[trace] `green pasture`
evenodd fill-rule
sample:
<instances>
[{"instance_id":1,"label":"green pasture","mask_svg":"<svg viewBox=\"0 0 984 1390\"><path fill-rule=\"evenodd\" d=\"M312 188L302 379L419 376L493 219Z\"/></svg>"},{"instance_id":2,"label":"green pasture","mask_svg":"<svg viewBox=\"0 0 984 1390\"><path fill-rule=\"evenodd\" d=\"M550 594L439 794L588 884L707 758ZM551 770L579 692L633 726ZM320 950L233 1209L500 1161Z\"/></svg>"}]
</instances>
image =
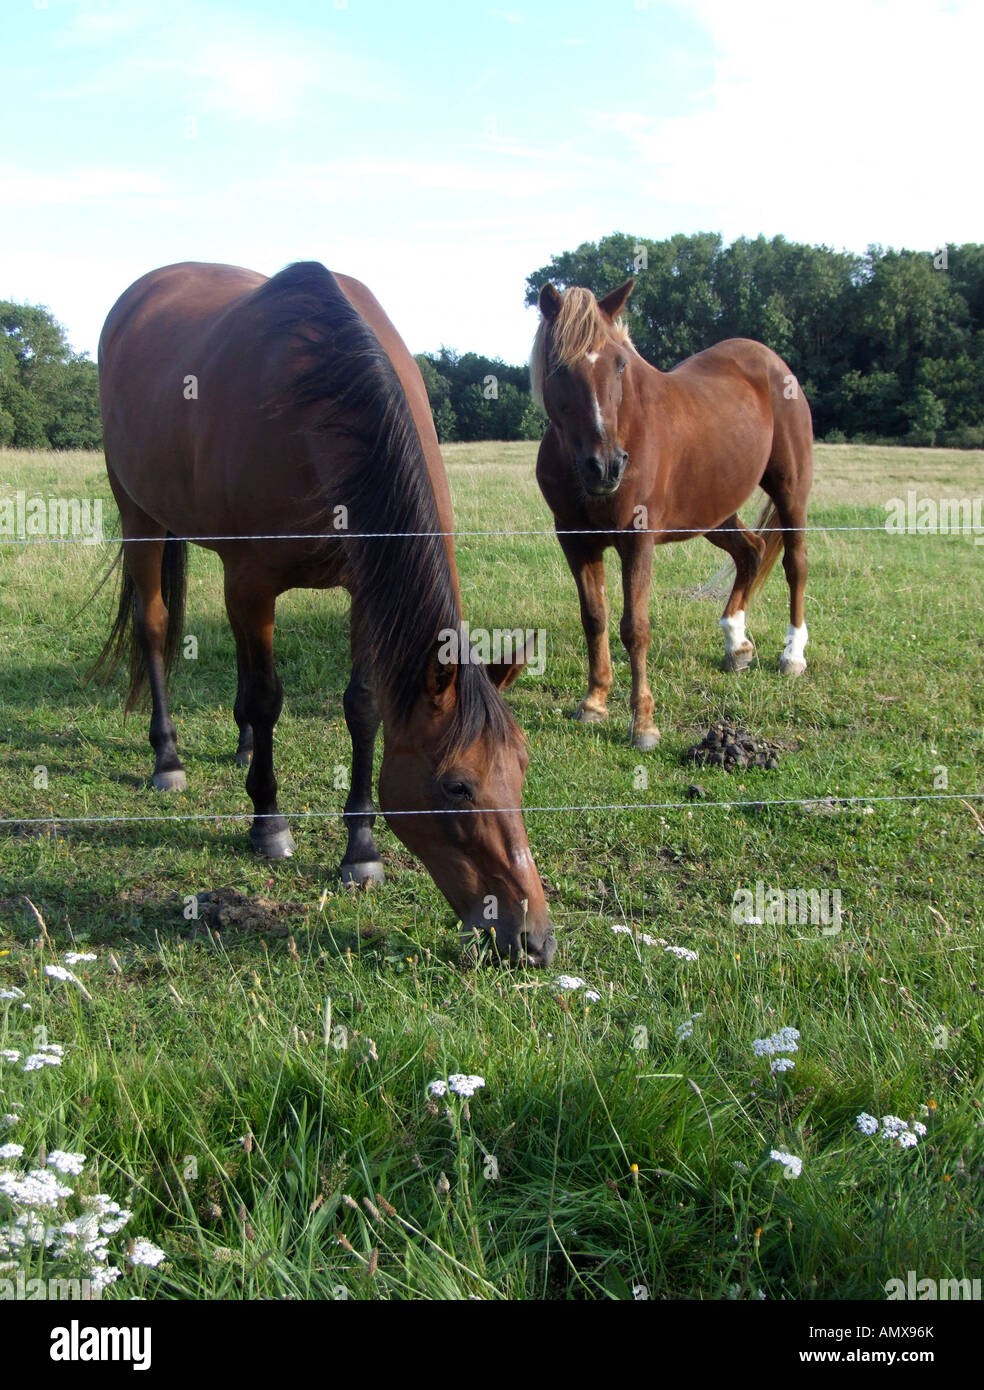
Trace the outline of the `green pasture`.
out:
<instances>
[{"instance_id":1,"label":"green pasture","mask_svg":"<svg viewBox=\"0 0 984 1390\"><path fill-rule=\"evenodd\" d=\"M198 655L177 660L170 690L188 792L153 794L145 712L122 719L123 674L103 689L82 679L111 626L112 584L87 605L115 547L0 543L0 950L0 1048L20 1057L0 1062L0 1141L24 1146L15 1168L57 1148L87 1155L77 1192L105 1192L134 1213L126 1233L152 1239L168 1257L153 1271L125 1264L125 1235L110 1241L126 1272L103 1296L173 1298L880 1299L890 1278L980 1278L984 1162L982 950L984 879L984 548L968 535L889 535L882 529L890 497L980 497L984 452L819 445L810 524L826 528L809 536L807 675L779 677L788 595L779 565L747 619L760 659L739 677L721 672L720 601L693 597L723 557L700 539L656 553L650 667L662 745L644 756L628 746L628 664L617 637L621 603L617 562L609 565L614 682L607 725L578 727L568 717L585 690L586 661L573 582L551 535L463 537L457 547L466 615L473 626L544 630L547 665L507 692L532 753L524 800L531 809L645 804L641 810L530 809L527 828L555 922L560 950L548 973L465 967L453 915L422 867L377 823L388 882L367 892L342 889L335 875L345 841L340 812L350 748L340 698L348 677L347 595L293 592L279 603L277 649L286 702L276 737L277 772L298 853L274 866L250 856L245 834L249 805L234 757L235 662L216 557L192 547L185 631ZM459 531L550 530L534 477L535 444L445 446ZM100 455L0 452L0 495L102 497L111 531L116 519ZM695 769L684 753L723 717L780 746L778 770ZM733 921L735 892L775 889L840 892L840 921ZM787 1027L800 1032L794 1067L777 1075L751 1045ZM926 1127L912 1148L856 1128L862 1111ZM33 1275L62 1272L73 1260L28 1242L4 1255ZM472 1100L427 1095L428 1083L461 1072L486 1079ZM196 895L224 888L242 896L221 920L194 916ZM45 974L68 950L97 955L71 968L83 987ZM23 1058L52 1043L64 1047L61 1063L25 1072ZM0 1227L17 1214L0 1191Z\"/></svg>"}]
</instances>

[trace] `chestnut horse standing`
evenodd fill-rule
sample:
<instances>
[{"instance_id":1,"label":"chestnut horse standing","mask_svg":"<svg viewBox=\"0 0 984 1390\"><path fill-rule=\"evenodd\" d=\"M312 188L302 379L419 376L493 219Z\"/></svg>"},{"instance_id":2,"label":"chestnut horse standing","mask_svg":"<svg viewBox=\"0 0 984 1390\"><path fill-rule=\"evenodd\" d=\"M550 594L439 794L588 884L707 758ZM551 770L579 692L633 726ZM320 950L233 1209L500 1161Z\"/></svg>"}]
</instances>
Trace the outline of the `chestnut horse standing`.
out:
<instances>
[{"instance_id":1,"label":"chestnut horse standing","mask_svg":"<svg viewBox=\"0 0 984 1390\"><path fill-rule=\"evenodd\" d=\"M499 954L547 965L556 945L519 805L528 757L521 734L485 668L466 658L458 665L438 660L440 633L459 629L461 614L449 490L423 382L413 359L376 300L362 284L311 262L293 265L271 278L231 266L185 263L153 271L130 287L111 310L100 341L100 386L108 473L123 523L124 582L116 624L97 665L130 655L129 709L150 680L155 788L183 788L186 783L167 703L167 671L180 638L185 582L183 536L194 535L222 558L227 611L236 641L238 753L256 816L249 835L255 850L273 858L291 854L295 845L277 803L272 737L283 699L273 651L275 600L288 589L344 586L350 593L352 668L343 706L353 748L343 879L382 879L372 799L373 748L381 720L384 734L379 806L398 839L421 858L470 935L489 929ZM515 662L493 673L504 686L519 670Z\"/></svg>"},{"instance_id":2,"label":"chestnut horse standing","mask_svg":"<svg viewBox=\"0 0 984 1390\"><path fill-rule=\"evenodd\" d=\"M654 545L703 535L734 558L735 582L722 619L726 669L740 671L751 663L755 650L744 629L747 603L764 581L782 547L790 594L790 622L779 668L786 675L805 671L806 504L813 477L811 413L793 374L773 350L749 339L729 339L693 356L664 374L637 353L619 316L635 284L631 279L600 300L580 286L561 293L549 282L538 297L542 317L530 363L533 392L551 419L538 452L537 481L553 512L559 540L577 585L589 659L588 690L574 717L588 723L607 718L607 698L612 679L603 551L613 545L621 558L624 598L620 634L632 664L632 743L643 752L659 741L647 671L650 625L648 608ZM759 485L772 499L754 531L745 527L736 512Z\"/></svg>"}]
</instances>

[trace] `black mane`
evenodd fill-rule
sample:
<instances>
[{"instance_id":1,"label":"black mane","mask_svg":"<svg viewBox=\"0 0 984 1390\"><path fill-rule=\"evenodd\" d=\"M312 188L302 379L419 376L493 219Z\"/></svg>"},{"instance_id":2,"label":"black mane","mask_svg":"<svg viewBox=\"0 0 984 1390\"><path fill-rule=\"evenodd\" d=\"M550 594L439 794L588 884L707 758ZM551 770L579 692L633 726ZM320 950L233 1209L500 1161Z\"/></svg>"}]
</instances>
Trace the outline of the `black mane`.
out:
<instances>
[{"instance_id":1,"label":"black mane","mask_svg":"<svg viewBox=\"0 0 984 1390\"><path fill-rule=\"evenodd\" d=\"M273 311L268 334L281 342L293 339L307 362L286 386L290 402L298 407L317 406L315 429L340 431L358 443L355 462L341 479L352 539L346 541L348 563L355 577L354 594L366 614L369 647L377 683L395 715L406 723L421 695L428 666L442 630L460 630L461 616L444 542L426 462L411 411L397 373L374 332L344 296L332 274L318 262L301 262L288 266L255 291L255 300ZM494 744L504 742L515 729L510 713L482 667L465 660L459 665L455 711L444 740L442 763L450 763L457 753L482 736ZM362 533L390 533L390 539L354 539ZM337 481L331 481L332 504L339 495Z\"/></svg>"}]
</instances>

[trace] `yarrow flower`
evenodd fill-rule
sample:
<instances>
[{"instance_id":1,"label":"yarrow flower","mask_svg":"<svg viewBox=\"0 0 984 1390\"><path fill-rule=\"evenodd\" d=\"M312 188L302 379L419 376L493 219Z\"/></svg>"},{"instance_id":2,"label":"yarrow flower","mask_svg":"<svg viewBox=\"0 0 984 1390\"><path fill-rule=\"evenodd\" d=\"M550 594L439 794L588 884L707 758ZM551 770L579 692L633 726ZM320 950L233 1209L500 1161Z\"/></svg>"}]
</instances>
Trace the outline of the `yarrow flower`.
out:
<instances>
[{"instance_id":1,"label":"yarrow flower","mask_svg":"<svg viewBox=\"0 0 984 1390\"><path fill-rule=\"evenodd\" d=\"M590 1003L598 1002L601 998L601 996L599 992L592 990L587 990L584 997Z\"/></svg>"},{"instance_id":2,"label":"yarrow flower","mask_svg":"<svg viewBox=\"0 0 984 1390\"><path fill-rule=\"evenodd\" d=\"M880 1132L883 1139L897 1143L902 1150L917 1147L920 1138L927 1133L926 1125L914 1120L911 1127L907 1121L896 1115L882 1116L879 1127L879 1119L863 1111L856 1119L857 1128L865 1135L872 1136Z\"/></svg>"},{"instance_id":3,"label":"yarrow flower","mask_svg":"<svg viewBox=\"0 0 984 1390\"><path fill-rule=\"evenodd\" d=\"M799 1031L791 1027L785 1027L766 1038L753 1040L752 1045L753 1052L757 1056L774 1056L779 1053L786 1053L798 1051Z\"/></svg>"},{"instance_id":4,"label":"yarrow flower","mask_svg":"<svg viewBox=\"0 0 984 1390\"><path fill-rule=\"evenodd\" d=\"M72 1189L59 1182L54 1174L45 1169L34 1169L22 1174L9 1170L0 1170L0 1192L21 1205L29 1207L55 1207L60 1199L72 1195Z\"/></svg>"},{"instance_id":5,"label":"yarrow flower","mask_svg":"<svg viewBox=\"0 0 984 1390\"><path fill-rule=\"evenodd\" d=\"M32 1072L40 1070L45 1066L61 1066L62 1057L58 1054L47 1052L39 1052L30 1055L24 1060L23 1072Z\"/></svg>"},{"instance_id":6,"label":"yarrow flower","mask_svg":"<svg viewBox=\"0 0 984 1390\"><path fill-rule=\"evenodd\" d=\"M676 1027L676 1036L678 1040L685 1040L692 1036L694 1021L702 1017L702 1013L695 1013Z\"/></svg>"},{"instance_id":7,"label":"yarrow flower","mask_svg":"<svg viewBox=\"0 0 984 1390\"><path fill-rule=\"evenodd\" d=\"M803 1162L802 1158L780 1150L772 1149L769 1156L774 1161L783 1164L793 1177L800 1177L802 1170Z\"/></svg>"},{"instance_id":8,"label":"yarrow flower","mask_svg":"<svg viewBox=\"0 0 984 1390\"><path fill-rule=\"evenodd\" d=\"M783 1073L795 1067L795 1063L792 1058L786 1057L775 1058L771 1063L770 1068L771 1074L778 1074Z\"/></svg>"},{"instance_id":9,"label":"yarrow flower","mask_svg":"<svg viewBox=\"0 0 984 1390\"><path fill-rule=\"evenodd\" d=\"M94 961L98 958L95 953L67 952L63 957L67 965L73 965L82 962L90 962Z\"/></svg>"},{"instance_id":10,"label":"yarrow flower","mask_svg":"<svg viewBox=\"0 0 984 1390\"><path fill-rule=\"evenodd\" d=\"M85 1155L81 1153L76 1153L59 1150L55 1150L49 1153L47 1160L48 1165L55 1168L61 1173L77 1175L81 1173L86 1161Z\"/></svg>"},{"instance_id":11,"label":"yarrow flower","mask_svg":"<svg viewBox=\"0 0 984 1390\"><path fill-rule=\"evenodd\" d=\"M133 1243L127 1257L132 1265L153 1268L157 1267L166 1257L165 1252L145 1238L138 1238Z\"/></svg>"},{"instance_id":12,"label":"yarrow flower","mask_svg":"<svg viewBox=\"0 0 984 1390\"><path fill-rule=\"evenodd\" d=\"M447 1091L447 1081L438 1079L429 1083L427 1087L428 1094L433 1097L441 1097L445 1095Z\"/></svg>"},{"instance_id":13,"label":"yarrow flower","mask_svg":"<svg viewBox=\"0 0 984 1390\"><path fill-rule=\"evenodd\" d=\"M58 980L78 984L80 983L71 970L59 965L50 964L45 966L45 974L50 977Z\"/></svg>"},{"instance_id":14,"label":"yarrow flower","mask_svg":"<svg viewBox=\"0 0 984 1390\"><path fill-rule=\"evenodd\" d=\"M20 1051L15 1049L2 1049L0 1052L0 1060L13 1063L19 1060L21 1055Z\"/></svg>"},{"instance_id":15,"label":"yarrow flower","mask_svg":"<svg viewBox=\"0 0 984 1390\"><path fill-rule=\"evenodd\" d=\"M698 960L698 953L685 947L673 945L664 945L664 951L680 959L690 961L694 961Z\"/></svg>"},{"instance_id":16,"label":"yarrow flower","mask_svg":"<svg viewBox=\"0 0 984 1390\"><path fill-rule=\"evenodd\" d=\"M654 937L650 934L638 932L635 928L625 925L616 923L611 925L612 933L619 935L630 935L636 941L650 947L658 945L666 946L666 939Z\"/></svg>"},{"instance_id":17,"label":"yarrow flower","mask_svg":"<svg viewBox=\"0 0 984 1390\"><path fill-rule=\"evenodd\" d=\"M468 1098L474 1095L478 1089L485 1087L486 1083L485 1079L476 1075L454 1074L448 1077L448 1085L452 1092L462 1097Z\"/></svg>"},{"instance_id":18,"label":"yarrow flower","mask_svg":"<svg viewBox=\"0 0 984 1390\"><path fill-rule=\"evenodd\" d=\"M560 990L574 991L584 987L587 982L580 977L567 975L559 975L556 982L557 986Z\"/></svg>"},{"instance_id":19,"label":"yarrow flower","mask_svg":"<svg viewBox=\"0 0 984 1390\"><path fill-rule=\"evenodd\" d=\"M0 990L0 1000L20 1000L25 998L25 993L15 986L8 990Z\"/></svg>"},{"instance_id":20,"label":"yarrow flower","mask_svg":"<svg viewBox=\"0 0 984 1390\"><path fill-rule=\"evenodd\" d=\"M16 1143L8 1143L0 1146L0 1159L8 1159L21 1157L24 1152L24 1146Z\"/></svg>"}]
</instances>

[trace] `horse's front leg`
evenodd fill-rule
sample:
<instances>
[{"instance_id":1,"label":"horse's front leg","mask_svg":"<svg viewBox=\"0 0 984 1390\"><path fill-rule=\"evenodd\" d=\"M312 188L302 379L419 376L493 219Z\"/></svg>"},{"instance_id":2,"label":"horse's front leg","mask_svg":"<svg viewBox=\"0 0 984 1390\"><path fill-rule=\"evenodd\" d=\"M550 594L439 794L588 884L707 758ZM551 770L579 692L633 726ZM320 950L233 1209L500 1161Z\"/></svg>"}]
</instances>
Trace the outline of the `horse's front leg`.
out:
<instances>
[{"instance_id":1,"label":"horse's front leg","mask_svg":"<svg viewBox=\"0 0 984 1390\"><path fill-rule=\"evenodd\" d=\"M589 672L587 693L572 717L581 722L597 722L608 718L607 699L612 679L603 548L590 537L561 535L558 539L573 575L578 591L582 624L587 644Z\"/></svg>"},{"instance_id":2,"label":"horse's front leg","mask_svg":"<svg viewBox=\"0 0 984 1390\"><path fill-rule=\"evenodd\" d=\"M352 744L352 779L345 807L345 822L348 828L348 841L339 872L344 883L384 882L384 869L372 833L375 817L372 793L374 747L380 720L379 711L368 675L368 658L362 639L365 620L353 601L350 623L353 666L349 683L344 694L344 713Z\"/></svg>"},{"instance_id":3,"label":"horse's front leg","mask_svg":"<svg viewBox=\"0 0 984 1390\"><path fill-rule=\"evenodd\" d=\"M253 733L253 754L245 786L254 806L254 820L250 830L250 842L255 851L267 858L291 857L296 846L285 819L280 813L277 802L278 787L273 764L273 733L282 708L283 688L275 667L273 648L275 596L264 591L257 593L226 574L226 606L236 639L240 673L241 714Z\"/></svg>"},{"instance_id":4,"label":"horse's front leg","mask_svg":"<svg viewBox=\"0 0 984 1390\"><path fill-rule=\"evenodd\" d=\"M632 679L631 703L632 717L631 740L633 746L640 751L651 751L660 741L660 732L653 721L654 701L647 675L647 656L650 640L649 600L653 562L654 540L651 535L626 533L624 539L620 537L619 548L621 557L624 604L620 627L620 637L630 659Z\"/></svg>"}]
</instances>

